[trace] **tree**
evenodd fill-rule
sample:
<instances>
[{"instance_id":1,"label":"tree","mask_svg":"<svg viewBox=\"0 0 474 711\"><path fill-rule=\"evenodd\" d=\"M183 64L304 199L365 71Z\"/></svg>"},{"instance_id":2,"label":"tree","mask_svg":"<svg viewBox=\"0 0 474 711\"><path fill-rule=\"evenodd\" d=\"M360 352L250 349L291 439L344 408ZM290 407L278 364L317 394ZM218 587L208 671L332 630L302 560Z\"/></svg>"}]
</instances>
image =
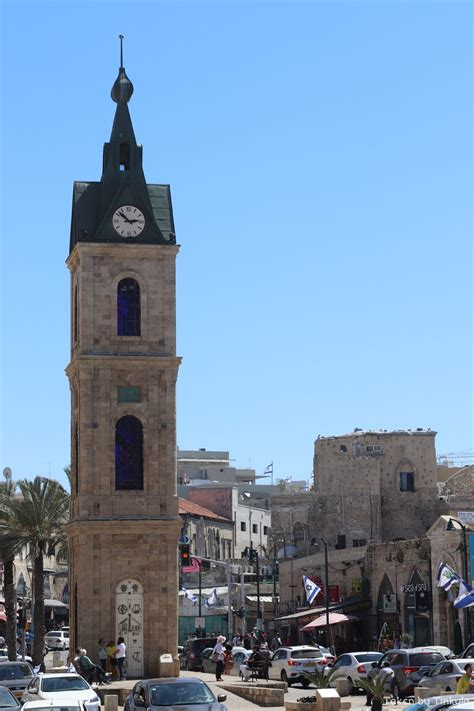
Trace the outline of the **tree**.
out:
<instances>
[{"instance_id":1,"label":"tree","mask_svg":"<svg viewBox=\"0 0 474 711\"><path fill-rule=\"evenodd\" d=\"M374 680L369 678L356 680L355 685L363 690L367 693L367 700L371 699L371 705L372 711L382 711L383 701L385 696L388 693L385 687L385 679L380 676L376 676Z\"/></svg>"},{"instance_id":2,"label":"tree","mask_svg":"<svg viewBox=\"0 0 474 711\"><path fill-rule=\"evenodd\" d=\"M18 482L19 495L13 497L0 492L0 541L16 555L26 549L28 558L33 561L33 665L39 665L42 661L44 645L44 556L56 555L58 558L65 557L67 546L65 532L69 508L69 497L66 491L57 481L37 476L33 481L24 480Z\"/></svg>"},{"instance_id":3,"label":"tree","mask_svg":"<svg viewBox=\"0 0 474 711\"><path fill-rule=\"evenodd\" d=\"M9 545L0 537L0 556L3 562L4 570L4 601L6 620L6 640L9 660L14 662L17 658L17 621L16 617L17 611L17 602L16 591L14 581L14 560L15 554ZM16 486L11 478L7 478L5 482L0 482L0 496L12 498L14 495Z\"/></svg>"}]
</instances>

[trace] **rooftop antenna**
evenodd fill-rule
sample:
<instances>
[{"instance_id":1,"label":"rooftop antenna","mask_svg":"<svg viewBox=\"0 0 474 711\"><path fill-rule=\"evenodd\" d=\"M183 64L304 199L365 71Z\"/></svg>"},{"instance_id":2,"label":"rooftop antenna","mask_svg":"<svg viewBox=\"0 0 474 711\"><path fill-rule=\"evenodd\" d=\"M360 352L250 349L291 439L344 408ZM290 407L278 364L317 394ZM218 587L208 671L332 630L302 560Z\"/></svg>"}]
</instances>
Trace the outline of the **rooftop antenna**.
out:
<instances>
[{"instance_id":1,"label":"rooftop antenna","mask_svg":"<svg viewBox=\"0 0 474 711\"><path fill-rule=\"evenodd\" d=\"M123 43L124 35L122 34L119 35L120 43L120 68L123 68Z\"/></svg>"}]
</instances>

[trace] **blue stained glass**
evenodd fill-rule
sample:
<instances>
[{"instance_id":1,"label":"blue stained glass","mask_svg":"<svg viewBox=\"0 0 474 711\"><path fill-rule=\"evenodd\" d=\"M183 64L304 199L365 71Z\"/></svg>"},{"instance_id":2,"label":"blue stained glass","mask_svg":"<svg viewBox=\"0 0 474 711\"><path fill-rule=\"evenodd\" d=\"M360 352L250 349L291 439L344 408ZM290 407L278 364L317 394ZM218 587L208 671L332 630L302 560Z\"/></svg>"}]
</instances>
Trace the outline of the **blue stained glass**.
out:
<instances>
[{"instance_id":1,"label":"blue stained glass","mask_svg":"<svg viewBox=\"0 0 474 711\"><path fill-rule=\"evenodd\" d=\"M140 290L138 282L131 278L120 280L117 290L117 332L119 336L140 336L140 323L141 319L140 304Z\"/></svg>"},{"instance_id":2,"label":"blue stained glass","mask_svg":"<svg viewBox=\"0 0 474 711\"><path fill-rule=\"evenodd\" d=\"M143 432L141 422L136 418L128 415L123 417L117 422L115 438L115 454L116 490L143 490Z\"/></svg>"}]
</instances>

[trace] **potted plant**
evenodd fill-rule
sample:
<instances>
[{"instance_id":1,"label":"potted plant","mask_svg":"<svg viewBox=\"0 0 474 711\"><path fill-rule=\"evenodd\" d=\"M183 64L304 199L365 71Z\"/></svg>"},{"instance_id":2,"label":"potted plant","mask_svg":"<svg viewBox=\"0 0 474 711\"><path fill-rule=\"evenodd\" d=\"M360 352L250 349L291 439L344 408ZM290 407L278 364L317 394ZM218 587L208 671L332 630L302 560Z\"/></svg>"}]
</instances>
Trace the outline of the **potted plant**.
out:
<instances>
[{"instance_id":1,"label":"potted plant","mask_svg":"<svg viewBox=\"0 0 474 711\"><path fill-rule=\"evenodd\" d=\"M414 636L412 633L404 632L400 635L401 648L405 649L410 648L412 647L414 640Z\"/></svg>"},{"instance_id":2,"label":"potted plant","mask_svg":"<svg viewBox=\"0 0 474 711\"><path fill-rule=\"evenodd\" d=\"M365 691L367 695L367 702L371 701L371 707L372 711L382 711L384 696L386 695L384 679L378 676L374 679L363 679L355 680L355 685Z\"/></svg>"}]
</instances>

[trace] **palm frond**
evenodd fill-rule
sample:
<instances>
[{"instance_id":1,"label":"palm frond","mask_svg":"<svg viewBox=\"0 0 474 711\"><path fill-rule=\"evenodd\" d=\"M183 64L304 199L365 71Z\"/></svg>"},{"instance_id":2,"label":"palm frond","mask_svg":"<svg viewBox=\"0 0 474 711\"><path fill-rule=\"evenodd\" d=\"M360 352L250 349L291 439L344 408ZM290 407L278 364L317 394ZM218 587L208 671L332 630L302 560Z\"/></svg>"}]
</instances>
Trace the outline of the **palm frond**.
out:
<instances>
[{"instance_id":1,"label":"palm frond","mask_svg":"<svg viewBox=\"0 0 474 711\"><path fill-rule=\"evenodd\" d=\"M361 679L355 680L354 684L359 688L360 688L372 695L375 699L383 700L386 693L385 688L385 683L383 678L378 676L374 679Z\"/></svg>"}]
</instances>

